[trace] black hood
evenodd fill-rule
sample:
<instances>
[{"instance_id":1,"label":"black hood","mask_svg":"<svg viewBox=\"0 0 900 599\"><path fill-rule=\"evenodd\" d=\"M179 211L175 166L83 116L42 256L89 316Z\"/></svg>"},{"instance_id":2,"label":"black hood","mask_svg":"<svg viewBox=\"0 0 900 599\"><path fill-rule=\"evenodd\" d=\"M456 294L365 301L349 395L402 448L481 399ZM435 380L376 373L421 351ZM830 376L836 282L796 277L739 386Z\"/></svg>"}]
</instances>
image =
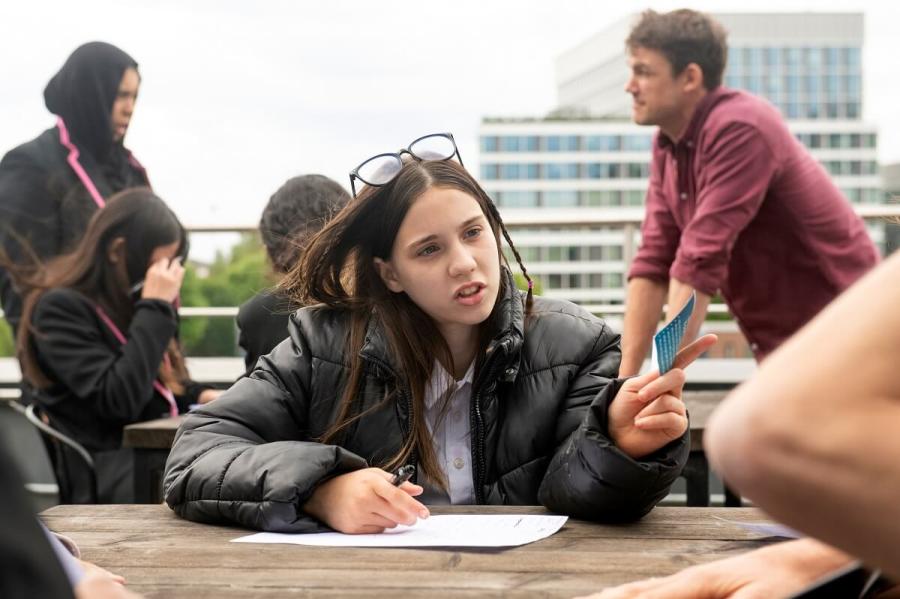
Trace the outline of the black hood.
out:
<instances>
[{"instance_id":1,"label":"black hood","mask_svg":"<svg viewBox=\"0 0 900 599\"><path fill-rule=\"evenodd\" d=\"M99 162L105 162L113 145L111 119L111 112L123 74L128 67L137 69L137 62L125 52L110 44L102 42L90 42L81 46L74 51L57 74L51 79L44 91L45 104L49 111L63 119L73 140L82 151L87 151Z\"/></svg>"}]
</instances>

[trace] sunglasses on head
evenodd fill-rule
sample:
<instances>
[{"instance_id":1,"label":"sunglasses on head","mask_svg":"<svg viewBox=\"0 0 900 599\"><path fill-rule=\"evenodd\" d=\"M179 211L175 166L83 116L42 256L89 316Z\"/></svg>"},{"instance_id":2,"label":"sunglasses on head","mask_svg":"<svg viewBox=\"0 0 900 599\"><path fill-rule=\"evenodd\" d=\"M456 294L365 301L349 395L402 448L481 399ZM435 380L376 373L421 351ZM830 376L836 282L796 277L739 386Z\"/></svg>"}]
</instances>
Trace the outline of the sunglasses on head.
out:
<instances>
[{"instance_id":1,"label":"sunglasses on head","mask_svg":"<svg viewBox=\"0 0 900 599\"><path fill-rule=\"evenodd\" d=\"M376 187L388 184L398 175L403 165L403 158L405 154L418 161L444 161L449 160L456 156L460 165L464 165L452 133L438 133L423 136L415 140L406 147L392 153L382 153L367 159L349 173L354 198L358 195L354 184L357 179L367 185Z\"/></svg>"}]
</instances>

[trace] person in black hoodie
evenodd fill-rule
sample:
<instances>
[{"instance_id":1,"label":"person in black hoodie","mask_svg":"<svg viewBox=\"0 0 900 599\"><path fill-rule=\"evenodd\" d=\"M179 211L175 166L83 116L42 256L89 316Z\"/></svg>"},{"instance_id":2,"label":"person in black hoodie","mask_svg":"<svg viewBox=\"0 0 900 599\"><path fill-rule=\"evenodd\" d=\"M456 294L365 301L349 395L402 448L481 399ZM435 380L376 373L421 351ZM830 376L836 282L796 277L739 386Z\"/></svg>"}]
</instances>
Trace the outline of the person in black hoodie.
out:
<instances>
[{"instance_id":1,"label":"person in black hoodie","mask_svg":"<svg viewBox=\"0 0 900 599\"><path fill-rule=\"evenodd\" d=\"M173 304L179 292L184 270L181 264L188 247L185 230L165 203L146 188L135 188L111 197L106 207L95 214L76 250L28 273L18 270L16 283L25 291L23 317L16 341L27 392L53 426L76 440L90 451L96 465L99 501L125 503L132 500L131 453L120 446L124 425L185 412L190 404L212 400L216 392L187 380L179 355L172 350L178 322ZM69 503L85 502L90 494L89 479L79 460L59 447L54 460L62 494Z\"/></svg>"},{"instance_id":2,"label":"person in black hoodie","mask_svg":"<svg viewBox=\"0 0 900 599\"><path fill-rule=\"evenodd\" d=\"M291 318L288 337L215 402L190 414L181 426L167 462L164 485L166 502L182 517L203 522L230 522L268 531L313 532L329 527L345 533L374 533L430 515L427 504L543 505L559 513L596 520L619 521L640 518L665 496L689 457L688 420L681 398L685 366L716 340L706 335L686 348L676 367L662 375L655 371L625 381L615 378L620 359L619 338L604 322L574 304L517 291L501 249L502 233L527 279L527 274L491 200L462 165L450 159L459 155L449 133L423 137L401 153L378 155L352 172L369 184L311 240L301 260L281 284L303 306ZM416 479L395 486L390 470L415 465Z\"/></svg>"},{"instance_id":3,"label":"person in black hoodie","mask_svg":"<svg viewBox=\"0 0 900 599\"><path fill-rule=\"evenodd\" d=\"M47 109L58 117L56 125L33 140L10 150L0 162L0 243L10 259L17 263L26 262L32 257L45 261L72 249L80 239L90 218L112 194L127 188L150 185L146 172L123 144L134 108L140 82L136 61L117 47L103 42L91 42L77 48L45 88L44 97ZM6 319L16 329L21 313L21 295L15 288L8 272L0 269L0 298Z\"/></svg>"},{"instance_id":4,"label":"person in black hoodie","mask_svg":"<svg viewBox=\"0 0 900 599\"><path fill-rule=\"evenodd\" d=\"M340 184L322 175L312 174L292 178L283 184L271 197L263 212L259 226L262 239L275 275L280 279L299 261L303 249L314 234L320 230L331 216L347 203L350 195ZM297 308L287 296L276 289L270 289L261 292L240 306L236 321L239 331L239 345L245 352L246 375L252 371L259 357L268 353L289 335L287 328L290 313Z\"/></svg>"}]
</instances>

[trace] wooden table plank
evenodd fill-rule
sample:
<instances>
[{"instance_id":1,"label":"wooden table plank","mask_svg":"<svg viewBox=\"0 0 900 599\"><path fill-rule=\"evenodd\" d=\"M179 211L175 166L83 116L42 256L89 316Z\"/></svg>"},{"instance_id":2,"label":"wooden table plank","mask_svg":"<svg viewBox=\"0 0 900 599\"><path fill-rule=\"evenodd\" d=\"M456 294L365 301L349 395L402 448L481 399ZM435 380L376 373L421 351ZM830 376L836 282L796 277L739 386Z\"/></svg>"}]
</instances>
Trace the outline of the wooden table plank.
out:
<instances>
[{"instance_id":1,"label":"wooden table plank","mask_svg":"<svg viewBox=\"0 0 900 599\"><path fill-rule=\"evenodd\" d=\"M571 519L564 528L567 537L613 538L646 537L677 539L727 539L742 540L758 538L758 535L718 519L720 517L736 521L758 521L764 519L762 513L753 508L738 508L726 510L719 508L703 508L657 507L636 526L632 524L601 524ZM40 515L49 526L55 523L63 524L73 531L162 533L195 534L217 539L247 532L237 527L206 525L200 527L195 523L182 519L164 505L61 505L46 510ZM535 506L432 506L430 511L435 514L463 514L467 513L490 514L527 514L550 513L543 508Z\"/></svg>"},{"instance_id":2,"label":"wooden table plank","mask_svg":"<svg viewBox=\"0 0 900 599\"><path fill-rule=\"evenodd\" d=\"M747 551L771 541L715 516L741 521L765 520L758 510L746 508L657 508L637 524L604 525L570 519L557 534L536 543L510 549L384 549L235 544L228 542L249 532L240 528L192 523L179 518L163 505L106 506L59 506L42 513L43 520L53 530L70 536L81 547L84 558L125 576L131 588L150 597L275 597L398 596L439 595L443 597L569 597L644 577L664 575L691 565ZM536 507L464 506L432 509L434 513L547 513Z\"/></svg>"},{"instance_id":3,"label":"wooden table plank","mask_svg":"<svg viewBox=\"0 0 900 599\"><path fill-rule=\"evenodd\" d=\"M178 427L184 421L185 415L174 418L163 418L127 425L123 431L123 446L147 449L171 449Z\"/></svg>"}]
</instances>

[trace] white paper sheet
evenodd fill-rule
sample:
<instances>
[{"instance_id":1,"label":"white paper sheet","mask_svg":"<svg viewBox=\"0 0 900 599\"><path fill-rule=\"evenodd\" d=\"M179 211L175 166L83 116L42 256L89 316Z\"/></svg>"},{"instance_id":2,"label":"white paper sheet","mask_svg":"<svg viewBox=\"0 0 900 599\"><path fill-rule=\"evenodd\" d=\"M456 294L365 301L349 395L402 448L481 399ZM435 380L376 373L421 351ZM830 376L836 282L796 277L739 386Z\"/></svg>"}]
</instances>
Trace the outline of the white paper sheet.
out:
<instances>
[{"instance_id":1,"label":"white paper sheet","mask_svg":"<svg viewBox=\"0 0 900 599\"><path fill-rule=\"evenodd\" d=\"M311 534L259 533L231 540L242 543L275 543L340 547L504 547L524 545L550 536L558 531L567 521L567 516L537 515L434 515L411 526L400 525L381 534L352 535L333 532Z\"/></svg>"}]
</instances>

